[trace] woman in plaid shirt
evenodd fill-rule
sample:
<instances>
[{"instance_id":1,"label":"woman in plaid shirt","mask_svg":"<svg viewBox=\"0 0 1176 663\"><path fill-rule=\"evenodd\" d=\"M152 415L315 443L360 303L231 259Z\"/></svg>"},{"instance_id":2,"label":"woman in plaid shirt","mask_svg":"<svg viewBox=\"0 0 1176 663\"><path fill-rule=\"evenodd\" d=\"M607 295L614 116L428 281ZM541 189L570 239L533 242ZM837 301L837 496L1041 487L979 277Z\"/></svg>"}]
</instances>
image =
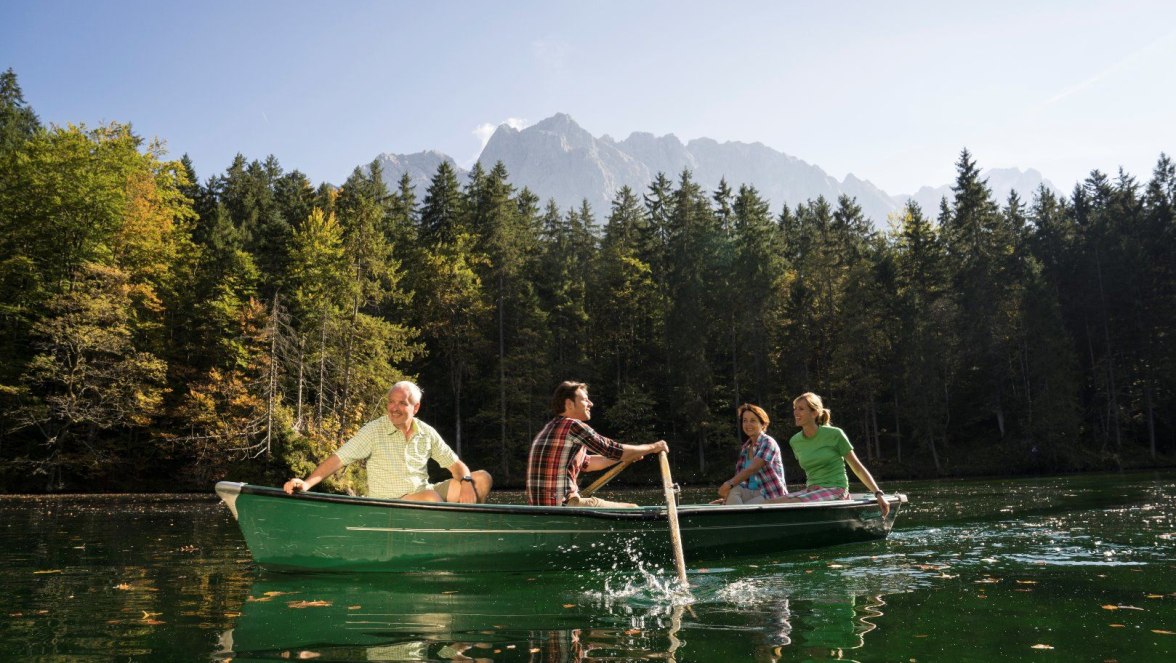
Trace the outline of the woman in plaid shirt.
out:
<instances>
[{"instance_id":1,"label":"woman in plaid shirt","mask_svg":"<svg viewBox=\"0 0 1176 663\"><path fill-rule=\"evenodd\" d=\"M785 475L779 446L775 439L765 433L770 421L767 411L756 405L745 403L736 410L746 440L740 451L735 475L718 488L719 499L714 503L739 504L758 504L787 494Z\"/></svg>"}]
</instances>

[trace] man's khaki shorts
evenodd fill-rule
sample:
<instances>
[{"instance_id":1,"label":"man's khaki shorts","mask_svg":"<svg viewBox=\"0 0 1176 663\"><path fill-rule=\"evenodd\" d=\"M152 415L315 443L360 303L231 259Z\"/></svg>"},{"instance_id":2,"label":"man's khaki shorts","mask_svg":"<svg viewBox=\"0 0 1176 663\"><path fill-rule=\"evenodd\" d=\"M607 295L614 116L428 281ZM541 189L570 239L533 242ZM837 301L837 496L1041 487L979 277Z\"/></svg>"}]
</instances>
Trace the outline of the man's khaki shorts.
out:
<instances>
[{"instance_id":1,"label":"man's khaki shorts","mask_svg":"<svg viewBox=\"0 0 1176 663\"><path fill-rule=\"evenodd\" d=\"M439 494L443 501L448 502L448 492L450 484L455 480L453 479L449 479L433 485L433 490ZM480 503L484 502L485 496L478 495L478 502ZM475 485L475 495L477 490Z\"/></svg>"}]
</instances>

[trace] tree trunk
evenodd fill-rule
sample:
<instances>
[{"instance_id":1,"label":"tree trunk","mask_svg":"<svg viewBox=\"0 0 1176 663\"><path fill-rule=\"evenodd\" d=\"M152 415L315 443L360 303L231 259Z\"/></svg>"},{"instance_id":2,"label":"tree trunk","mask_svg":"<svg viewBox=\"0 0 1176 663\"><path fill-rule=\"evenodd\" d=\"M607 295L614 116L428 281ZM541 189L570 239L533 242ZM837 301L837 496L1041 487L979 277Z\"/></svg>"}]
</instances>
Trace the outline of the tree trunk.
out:
<instances>
[{"instance_id":1,"label":"tree trunk","mask_svg":"<svg viewBox=\"0 0 1176 663\"><path fill-rule=\"evenodd\" d=\"M894 418L895 424L896 459L900 465L902 462L902 440L901 425L900 408L898 392L896 389L894 396L895 414Z\"/></svg>"},{"instance_id":2,"label":"tree trunk","mask_svg":"<svg viewBox=\"0 0 1176 663\"><path fill-rule=\"evenodd\" d=\"M358 295L354 301L349 328L347 332L347 338L345 346L343 376L341 387L340 404L339 408L340 422L336 437L338 445L342 443L344 434L348 424L348 407L350 380L350 372L354 339L358 316L359 302Z\"/></svg>"},{"instance_id":3,"label":"tree trunk","mask_svg":"<svg viewBox=\"0 0 1176 663\"><path fill-rule=\"evenodd\" d=\"M270 328L271 338L269 379L267 389L267 417L264 453L267 459L270 457L272 447L273 417L276 386L277 356L277 321L279 302L279 295L275 294L270 319Z\"/></svg>"},{"instance_id":4,"label":"tree trunk","mask_svg":"<svg viewBox=\"0 0 1176 663\"><path fill-rule=\"evenodd\" d=\"M1101 313L1107 365L1109 423L1113 428L1116 449L1122 449L1122 434L1119 413L1119 409L1113 350L1109 329L1109 312L1107 308L1105 292L1101 267L1101 256L1099 251L1096 247L1095 255Z\"/></svg>"},{"instance_id":5,"label":"tree trunk","mask_svg":"<svg viewBox=\"0 0 1176 663\"><path fill-rule=\"evenodd\" d=\"M304 383L305 363L304 365L305 353L305 337L299 333L298 373L297 384L297 403L295 428L301 433L305 434L306 430L303 416Z\"/></svg>"},{"instance_id":6,"label":"tree trunk","mask_svg":"<svg viewBox=\"0 0 1176 663\"><path fill-rule=\"evenodd\" d=\"M505 299L504 292L505 287L504 276L500 271L498 278L498 307L499 311L498 330L499 398L500 424L500 445L503 480L509 480L510 474L508 459L510 455L507 445L506 421L505 380L505 340L504 303Z\"/></svg>"},{"instance_id":7,"label":"tree trunk","mask_svg":"<svg viewBox=\"0 0 1176 663\"><path fill-rule=\"evenodd\" d=\"M323 419L323 412L325 393L325 366L326 352L325 345L327 318L324 316L320 332L320 347L319 376L317 394L317 405L316 428L321 430Z\"/></svg>"}]
</instances>

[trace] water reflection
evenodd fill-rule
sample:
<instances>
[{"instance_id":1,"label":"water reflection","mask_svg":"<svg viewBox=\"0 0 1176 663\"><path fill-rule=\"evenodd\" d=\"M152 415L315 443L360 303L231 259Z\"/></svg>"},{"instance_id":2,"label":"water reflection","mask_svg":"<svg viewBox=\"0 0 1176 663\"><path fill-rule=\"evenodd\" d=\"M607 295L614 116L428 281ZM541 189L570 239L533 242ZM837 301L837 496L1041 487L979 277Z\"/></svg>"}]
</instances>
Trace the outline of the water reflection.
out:
<instances>
[{"instance_id":1,"label":"water reflection","mask_svg":"<svg viewBox=\"0 0 1176 663\"><path fill-rule=\"evenodd\" d=\"M826 577L816 595L790 588L788 564L765 568L723 569L692 574L692 594L668 594L665 579L654 575L555 577L503 574L404 576L293 576L265 574L252 585L233 628L222 633L219 658L237 660L318 658L337 660L439 661L450 660L537 661L659 660L696 661L744 659L748 660L851 659L850 653L863 648L886 604L881 595L857 594L846 585L830 587Z\"/></svg>"},{"instance_id":2,"label":"water reflection","mask_svg":"<svg viewBox=\"0 0 1176 663\"><path fill-rule=\"evenodd\" d=\"M648 628L609 628L608 620L593 614L593 606L582 601L584 593L577 580L506 574L387 577L381 576L262 576L251 589L235 626L222 637L223 655L233 655L236 660L282 656L291 658L319 656L349 660L532 660L571 661L590 660L594 652L609 652L609 656L658 652L670 660L676 647L670 630L651 622Z\"/></svg>"}]
</instances>

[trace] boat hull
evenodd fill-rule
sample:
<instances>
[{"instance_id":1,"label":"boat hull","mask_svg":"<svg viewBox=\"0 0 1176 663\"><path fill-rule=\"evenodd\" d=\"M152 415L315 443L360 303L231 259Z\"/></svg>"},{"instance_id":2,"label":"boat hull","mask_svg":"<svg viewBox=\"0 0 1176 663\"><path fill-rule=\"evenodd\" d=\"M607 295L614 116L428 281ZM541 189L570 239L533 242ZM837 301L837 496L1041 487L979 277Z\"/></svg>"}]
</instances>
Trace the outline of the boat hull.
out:
<instances>
[{"instance_id":1,"label":"boat hull","mask_svg":"<svg viewBox=\"0 0 1176 663\"><path fill-rule=\"evenodd\" d=\"M665 564L671 559L666 507L648 506L635 509L617 509L428 503L307 493L290 496L278 489L221 481L216 488L236 518L256 563L273 570L363 572L521 571L547 569L618 568ZM677 508L685 556L692 564L885 538L906 500L904 495L890 495L891 513L885 520L873 498L803 504L735 506L682 505Z\"/></svg>"}]
</instances>

